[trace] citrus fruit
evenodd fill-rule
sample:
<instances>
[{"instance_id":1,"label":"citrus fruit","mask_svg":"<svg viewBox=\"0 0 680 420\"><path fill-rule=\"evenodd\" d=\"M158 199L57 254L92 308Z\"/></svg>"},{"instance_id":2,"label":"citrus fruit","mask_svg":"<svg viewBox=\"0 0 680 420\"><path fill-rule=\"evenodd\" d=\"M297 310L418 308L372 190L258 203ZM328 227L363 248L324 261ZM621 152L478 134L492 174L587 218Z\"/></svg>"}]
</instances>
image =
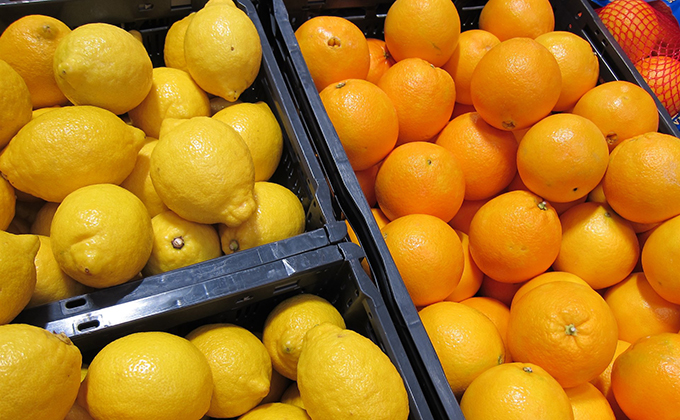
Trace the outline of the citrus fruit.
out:
<instances>
[{"instance_id":1,"label":"citrus fruit","mask_svg":"<svg viewBox=\"0 0 680 420\"><path fill-rule=\"evenodd\" d=\"M635 63L635 67L657 97L671 116L675 116L680 110L680 91L677 84L680 83L680 62L673 57L663 56L652 56L642 59Z\"/></svg>"},{"instance_id":2,"label":"citrus fruit","mask_svg":"<svg viewBox=\"0 0 680 420\"><path fill-rule=\"evenodd\" d=\"M619 0L610 3L598 10L598 16L628 57L634 63L649 55L656 46L660 36L660 28L655 9L643 0Z\"/></svg>"},{"instance_id":3,"label":"citrus fruit","mask_svg":"<svg viewBox=\"0 0 680 420\"><path fill-rule=\"evenodd\" d=\"M642 267L649 283L656 292L663 298L668 301L676 304L680 304L680 283L677 276L677 256L680 252L680 242L678 239L678 233L680 230L680 216L676 216L655 228L647 238L644 244L641 255Z\"/></svg>"},{"instance_id":4,"label":"citrus fruit","mask_svg":"<svg viewBox=\"0 0 680 420\"><path fill-rule=\"evenodd\" d=\"M279 373L279 372L272 368L271 371L272 372L271 377L269 391L267 395L261 400L260 405L280 401L284 393L291 383L293 383L292 381ZM256 336L261 337L261 333Z\"/></svg>"},{"instance_id":5,"label":"citrus fruit","mask_svg":"<svg viewBox=\"0 0 680 420\"><path fill-rule=\"evenodd\" d=\"M54 215L60 203L50 202L45 202L40 208L36 214L30 228L30 233L38 235L50 236L51 224Z\"/></svg>"},{"instance_id":6,"label":"citrus fruit","mask_svg":"<svg viewBox=\"0 0 680 420\"><path fill-rule=\"evenodd\" d=\"M128 190L134 194L143 202L149 213L150 217L153 217L169 209L166 206L158 195L153 185L150 174L150 157L153 150L159 141L148 136L146 142L139 151L134 167L128 176L119 185Z\"/></svg>"},{"instance_id":7,"label":"citrus fruit","mask_svg":"<svg viewBox=\"0 0 680 420\"><path fill-rule=\"evenodd\" d=\"M614 413L617 420L626 420L627 418L620 408L611 388L611 372L614 362L618 356L630 346L630 343L622 340L618 340L615 354L607 368L597 377L590 381L606 398L610 404L611 409Z\"/></svg>"},{"instance_id":8,"label":"citrus fruit","mask_svg":"<svg viewBox=\"0 0 680 420\"><path fill-rule=\"evenodd\" d=\"M554 281L568 281L578 283L584 285L588 285L588 283L576 275L565 271L547 271L536 276L524 283L519 288L514 294L510 307L523 296L530 291L543 284Z\"/></svg>"},{"instance_id":9,"label":"citrus fruit","mask_svg":"<svg viewBox=\"0 0 680 420\"><path fill-rule=\"evenodd\" d=\"M372 83L377 84L379 80L387 69L388 69L397 62L392 56L388 50L384 40L376 38L366 38L369 51L370 62L369 69L366 80Z\"/></svg>"},{"instance_id":10,"label":"citrus fruit","mask_svg":"<svg viewBox=\"0 0 680 420\"><path fill-rule=\"evenodd\" d=\"M36 235L17 235L0 230L0 268L4 274L0 283L0 325L8 323L14 319L26 306L30 300L36 286L36 269L34 261L41 243Z\"/></svg>"},{"instance_id":11,"label":"citrus fruit","mask_svg":"<svg viewBox=\"0 0 680 420\"><path fill-rule=\"evenodd\" d=\"M0 143L0 148L4 148L21 128L32 119L32 106L30 93L26 84L22 78L11 66L1 59L0 60Z\"/></svg>"},{"instance_id":12,"label":"citrus fruit","mask_svg":"<svg viewBox=\"0 0 680 420\"><path fill-rule=\"evenodd\" d=\"M85 409L78 404L74 403L66 416L63 420L94 420Z\"/></svg>"},{"instance_id":13,"label":"citrus fruit","mask_svg":"<svg viewBox=\"0 0 680 420\"><path fill-rule=\"evenodd\" d=\"M536 38L540 35L554 30L555 24L555 19L552 7L549 0L489 0L483 7L479 17L479 28L491 32L502 41L516 37Z\"/></svg>"},{"instance_id":14,"label":"citrus fruit","mask_svg":"<svg viewBox=\"0 0 680 420\"><path fill-rule=\"evenodd\" d=\"M484 276L477 295L496 299L502 302L509 308L516 293L526 282L512 283L500 282L484 274Z\"/></svg>"},{"instance_id":15,"label":"citrus fruit","mask_svg":"<svg viewBox=\"0 0 680 420\"><path fill-rule=\"evenodd\" d=\"M479 269L472 259L469 250L469 236L465 233L457 229L456 232L460 238L463 249L464 261L464 266L460 281L452 293L444 299L444 300L459 302L472 297L477 293L481 285L483 277L483 273Z\"/></svg>"},{"instance_id":16,"label":"citrus fruit","mask_svg":"<svg viewBox=\"0 0 680 420\"><path fill-rule=\"evenodd\" d=\"M188 72L184 51L184 41L186 33L186 29L196 13L191 12L186 16L172 23L169 28L165 37L163 53L164 63L167 67L183 70Z\"/></svg>"},{"instance_id":17,"label":"citrus fruit","mask_svg":"<svg viewBox=\"0 0 680 420\"><path fill-rule=\"evenodd\" d=\"M457 213L448 223L457 230L462 232L469 233L470 222L478 209L494 196L480 200L463 200L463 201Z\"/></svg>"},{"instance_id":18,"label":"citrus fruit","mask_svg":"<svg viewBox=\"0 0 680 420\"><path fill-rule=\"evenodd\" d=\"M299 389L296 382L292 382L286 389L281 397L281 402L284 403L294 405L304 410L304 403L303 403L299 393Z\"/></svg>"},{"instance_id":19,"label":"citrus fruit","mask_svg":"<svg viewBox=\"0 0 680 420\"><path fill-rule=\"evenodd\" d=\"M609 403L603 394L589 381L575 387L565 389L567 395L571 403L574 416L574 420L615 420L614 413Z\"/></svg>"},{"instance_id":20,"label":"citrus fruit","mask_svg":"<svg viewBox=\"0 0 680 420\"><path fill-rule=\"evenodd\" d=\"M8 181L4 178L0 177L0 230L6 230L14 218L16 213L16 194L14 189Z\"/></svg>"},{"instance_id":21,"label":"citrus fruit","mask_svg":"<svg viewBox=\"0 0 680 420\"><path fill-rule=\"evenodd\" d=\"M505 349L505 363L511 362L511 356L507 344L507 328L510 312L509 307L500 301L494 298L479 296L474 296L459 302L465 305L469 306L478 310L488 317L495 325L503 341Z\"/></svg>"},{"instance_id":22,"label":"citrus fruit","mask_svg":"<svg viewBox=\"0 0 680 420\"><path fill-rule=\"evenodd\" d=\"M381 163L379 163L364 170L358 171L354 171L356 177L363 194L370 208L374 208L377 203L377 199L375 193L375 180Z\"/></svg>"},{"instance_id":23,"label":"citrus fruit","mask_svg":"<svg viewBox=\"0 0 680 420\"><path fill-rule=\"evenodd\" d=\"M306 411L296 406L290 404L279 402L274 402L272 403L264 404L256 407L239 418L239 420L307 420L311 420Z\"/></svg>"}]
</instances>

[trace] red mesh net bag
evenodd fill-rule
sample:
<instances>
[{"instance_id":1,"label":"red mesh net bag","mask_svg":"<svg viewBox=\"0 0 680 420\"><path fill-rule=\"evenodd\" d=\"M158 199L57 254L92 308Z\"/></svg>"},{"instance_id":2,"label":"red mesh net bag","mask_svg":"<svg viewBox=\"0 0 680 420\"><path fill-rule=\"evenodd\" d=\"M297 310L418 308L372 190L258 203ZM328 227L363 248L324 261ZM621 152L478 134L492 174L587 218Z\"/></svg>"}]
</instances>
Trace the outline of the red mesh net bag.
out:
<instances>
[{"instance_id":1,"label":"red mesh net bag","mask_svg":"<svg viewBox=\"0 0 680 420\"><path fill-rule=\"evenodd\" d=\"M598 16L609 30L650 87L656 94L671 116L675 117L680 110L680 26L674 12L664 0L647 1L643 0L614 0L597 10Z\"/></svg>"}]
</instances>

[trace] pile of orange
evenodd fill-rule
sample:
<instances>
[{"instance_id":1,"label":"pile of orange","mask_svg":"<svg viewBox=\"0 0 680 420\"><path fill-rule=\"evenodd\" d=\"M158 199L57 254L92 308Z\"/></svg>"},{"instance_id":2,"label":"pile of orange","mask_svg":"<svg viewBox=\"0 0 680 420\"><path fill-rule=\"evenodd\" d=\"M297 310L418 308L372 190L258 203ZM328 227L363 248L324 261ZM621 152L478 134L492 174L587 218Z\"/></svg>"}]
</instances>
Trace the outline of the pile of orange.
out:
<instances>
[{"instance_id":1,"label":"pile of orange","mask_svg":"<svg viewBox=\"0 0 680 420\"><path fill-rule=\"evenodd\" d=\"M395 0L385 17L384 40L366 38L358 27L346 19L309 19L303 26L317 27L327 38L297 38L324 103L368 201L379 217L384 238L433 344L449 382L468 420L499 418L539 418L537 413L552 413L550 418L579 419L672 419L680 412L680 201L680 139L658 132L659 114L653 97L640 86L623 81L599 82L599 62L588 41L572 33L556 30L550 0L489 0L481 11L478 29L461 32L460 18L451 0Z\"/></svg>"}]
</instances>

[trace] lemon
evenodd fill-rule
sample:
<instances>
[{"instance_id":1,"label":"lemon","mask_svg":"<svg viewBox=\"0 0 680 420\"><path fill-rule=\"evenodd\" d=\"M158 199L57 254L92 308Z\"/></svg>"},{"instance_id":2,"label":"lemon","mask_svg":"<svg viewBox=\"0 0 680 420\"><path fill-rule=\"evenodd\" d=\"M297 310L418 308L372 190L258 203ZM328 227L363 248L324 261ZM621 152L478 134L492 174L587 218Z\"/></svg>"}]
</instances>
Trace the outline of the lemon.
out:
<instances>
[{"instance_id":1,"label":"lemon","mask_svg":"<svg viewBox=\"0 0 680 420\"><path fill-rule=\"evenodd\" d=\"M173 23L167 31L164 43L164 60L166 67L176 68L187 71L186 60L184 54L184 41L187 27L195 14L193 12L183 18Z\"/></svg>"},{"instance_id":2,"label":"lemon","mask_svg":"<svg viewBox=\"0 0 680 420\"><path fill-rule=\"evenodd\" d=\"M60 202L70 193L83 186L101 183L120 184L130 173L134 167L138 152L143 145L145 138L143 131L126 124L114 114L104 109L92 106L70 106L53 110L31 121L24 126L0 155L0 172L17 189L48 201Z\"/></svg>"},{"instance_id":3,"label":"lemon","mask_svg":"<svg viewBox=\"0 0 680 420\"><path fill-rule=\"evenodd\" d=\"M26 83L31 97L33 109L64 104L68 101L57 85L53 71L53 61L56 48L61 39L72 31L67 25L58 19L46 15L32 14L21 17L10 24L0 36L0 58L12 66L21 76Z\"/></svg>"},{"instance_id":4,"label":"lemon","mask_svg":"<svg viewBox=\"0 0 680 420\"><path fill-rule=\"evenodd\" d=\"M273 367L280 373L291 380L296 380L298 375L298 361L307 331L316 325L323 323L329 323L344 328L345 322L338 310L324 298L311 294L301 294L289 298L278 304L267 316L263 331L263 342L271 358Z\"/></svg>"},{"instance_id":5,"label":"lemon","mask_svg":"<svg viewBox=\"0 0 680 420\"><path fill-rule=\"evenodd\" d=\"M150 137L158 138L162 121L166 118L189 118L197 116L211 116L209 99L206 93L197 85L186 71L169 67L159 67L153 69L153 81L151 89L145 98L139 105L128 112L132 124L141 129Z\"/></svg>"},{"instance_id":6,"label":"lemon","mask_svg":"<svg viewBox=\"0 0 680 420\"><path fill-rule=\"evenodd\" d=\"M213 115L214 118L224 122L236 129L247 144L252 156L255 168L255 181L267 181L273 175L279 164L283 148L283 137L281 128L274 114L266 102L242 103L224 108Z\"/></svg>"},{"instance_id":7,"label":"lemon","mask_svg":"<svg viewBox=\"0 0 680 420\"><path fill-rule=\"evenodd\" d=\"M255 212L244 222L236 227L229 227L223 224L219 224L219 231L222 248L225 254L228 254L285 239L303 233L305 228L305 214L304 209L298 197L291 191L285 187L278 184L265 181L255 182L254 193L256 207Z\"/></svg>"},{"instance_id":8,"label":"lemon","mask_svg":"<svg viewBox=\"0 0 680 420\"><path fill-rule=\"evenodd\" d=\"M152 217L152 223L154 238L152 252L142 273L147 276L153 275L188 266L189 265L216 258L222 255L219 238L217 230L211 225L188 221L169 210Z\"/></svg>"},{"instance_id":9,"label":"lemon","mask_svg":"<svg viewBox=\"0 0 680 420\"><path fill-rule=\"evenodd\" d=\"M311 419L304 410L292 405L279 402L264 404L255 408L237 419L239 420L311 420Z\"/></svg>"},{"instance_id":10,"label":"lemon","mask_svg":"<svg viewBox=\"0 0 680 420\"><path fill-rule=\"evenodd\" d=\"M354 331L341 328L334 324L324 323L314 327L307 332L300 354L298 365L298 384L300 395L307 412L312 418L328 420L361 418L379 420L406 420L409 414L409 405L408 396L401 376L391 361L375 343Z\"/></svg>"},{"instance_id":11,"label":"lemon","mask_svg":"<svg viewBox=\"0 0 680 420\"><path fill-rule=\"evenodd\" d=\"M50 236L51 224L54 215L60 203L49 202L45 202L38 211L30 227L30 233L38 235Z\"/></svg>"},{"instance_id":12,"label":"lemon","mask_svg":"<svg viewBox=\"0 0 680 420\"><path fill-rule=\"evenodd\" d=\"M25 324L8 324L0 326L0 379L0 415L2 419L61 420L66 416L76 398L80 384L79 372L82 358L79 350L65 334L55 334L39 327Z\"/></svg>"},{"instance_id":13,"label":"lemon","mask_svg":"<svg viewBox=\"0 0 680 420\"><path fill-rule=\"evenodd\" d=\"M158 195L153 185L150 175L150 156L158 141L157 139L147 137L147 141L138 153L134 168L125 180L119 185L134 194L143 202L152 218L158 214L168 210L167 206L163 202Z\"/></svg>"},{"instance_id":14,"label":"lemon","mask_svg":"<svg viewBox=\"0 0 680 420\"><path fill-rule=\"evenodd\" d=\"M143 37L140 31L133 29L132 29L128 31L137 41L143 44Z\"/></svg>"},{"instance_id":15,"label":"lemon","mask_svg":"<svg viewBox=\"0 0 680 420\"><path fill-rule=\"evenodd\" d=\"M29 90L25 82L19 74L8 64L4 61L0 59L0 149L6 146L18 131L27 123L31 120L32 114L32 104Z\"/></svg>"},{"instance_id":16,"label":"lemon","mask_svg":"<svg viewBox=\"0 0 680 420\"><path fill-rule=\"evenodd\" d=\"M207 7L215 5L219 5L224 4L229 5L233 7L236 7L233 1L234 0L208 0L205 5L204 7Z\"/></svg>"},{"instance_id":17,"label":"lemon","mask_svg":"<svg viewBox=\"0 0 680 420\"><path fill-rule=\"evenodd\" d=\"M253 195L254 181L254 167L247 145L236 131L226 124L208 117L193 117L180 123L160 136L159 142L152 152L150 162L150 175L154 186L159 196L168 208L187 220L206 224L223 223L229 226L237 226L251 216L256 207Z\"/></svg>"},{"instance_id":18,"label":"lemon","mask_svg":"<svg viewBox=\"0 0 680 420\"><path fill-rule=\"evenodd\" d=\"M56 261L64 272L79 282L95 288L107 287L123 283L135 277L143 268L151 253L153 242L153 232L150 217L142 202L133 194L119 186L111 184L96 184L81 188L68 195L59 206L53 218L51 226L51 244Z\"/></svg>"},{"instance_id":19,"label":"lemon","mask_svg":"<svg viewBox=\"0 0 680 420\"><path fill-rule=\"evenodd\" d=\"M41 243L36 235L17 235L0 230L0 277L0 325L10 322L26 307L35 289L36 281L36 269L34 261Z\"/></svg>"},{"instance_id":20,"label":"lemon","mask_svg":"<svg viewBox=\"0 0 680 420\"><path fill-rule=\"evenodd\" d=\"M94 420L85 409L78 404L74 403L71 408L64 420Z\"/></svg>"},{"instance_id":21,"label":"lemon","mask_svg":"<svg viewBox=\"0 0 680 420\"><path fill-rule=\"evenodd\" d=\"M272 370L271 360L263 344L253 333L242 327L233 324L219 323L200 326L191 332L185 337L205 355L211 368L214 385L210 407L207 413L209 417L226 418L236 417L243 414L257 405L269 392Z\"/></svg>"},{"instance_id":22,"label":"lemon","mask_svg":"<svg viewBox=\"0 0 680 420\"><path fill-rule=\"evenodd\" d=\"M95 105L109 110L117 115L124 114L141 103L152 87L152 62L142 43L126 30L108 23L91 23L79 26L61 39L54 53L53 70L58 86L69 100L76 105Z\"/></svg>"},{"instance_id":23,"label":"lemon","mask_svg":"<svg viewBox=\"0 0 680 420\"><path fill-rule=\"evenodd\" d=\"M301 408L301 409L305 409L304 404L300 396L299 389L296 382L292 382L283 394L281 398L281 402L297 406Z\"/></svg>"},{"instance_id":24,"label":"lemon","mask_svg":"<svg viewBox=\"0 0 680 420\"><path fill-rule=\"evenodd\" d=\"M198 420L207 412L211 399L213 384L210 366L204 355L185 338L166 332L153 331L133 333L114 340L101 349L94 357L89 366L86 377L81 386L77 401L95 419L117 419L134 420L165 419Z\"/></svg>"},{"instance_id":25,"label":"lemon","mask_svg":"<svg viewBox=\"0 0 680 420\"><path fill-rule=\"evenodd\" d=\"M65 299L93 291L90 287L78 282L63 272L56 261L52 251L51 242L49 236L38 235L40 242L40 247L35 258L36 274L37 279L35 289L29 302L27 307L32 307L63 299Z\"/></svg>"},{"instance_id":26,"label":"lemon","mask_svg":"<svg viewBox=\"0 0 680 420\"><path fill-rule=\"evenodd\" d=\"M272 373L269 392L262 400L259 404L263 404L273 402L279 402L284 392L288 387L291 381L287 378L274 369L272 369ZM260 338L261 340L261 333Z\"/></svg>"},{"instance_id":27,"label":"lemon","mask_svg":"<svg viewBox=\"0 0 680 420\"><path fill-rule=\"evenodd\" d=\"M0 230L5 230L10 224L15 215L16 209L16 197L15 190L8 181L1 177L0 178Z\"/></svg>"},{"instance_id":28,"label":"lemon","mask_svg":"<svg viewBox=\"0 0 680 420\"><path fill-rule=\"evenodd\" d=\"M60 108L60 106L52 106L50 107L46 107L35 109L33 110L32 115L32 119L33 119L45 113L55 109Z\"/></svg>"},{"instance_id":29,"label":"lemon","mask_svg":"<svg viewBox=\"0 0 680 420\"><path fill-rule=\"evenodd\" d=\"M262 58L262 50L261 41L256 27L247 14L238 8L224 3L218 3L198 10L187 27L185 37L184 49L187 68L193 79L207 92L233 102L254 82L258 74Z\"/></svg>"}]
</instances>

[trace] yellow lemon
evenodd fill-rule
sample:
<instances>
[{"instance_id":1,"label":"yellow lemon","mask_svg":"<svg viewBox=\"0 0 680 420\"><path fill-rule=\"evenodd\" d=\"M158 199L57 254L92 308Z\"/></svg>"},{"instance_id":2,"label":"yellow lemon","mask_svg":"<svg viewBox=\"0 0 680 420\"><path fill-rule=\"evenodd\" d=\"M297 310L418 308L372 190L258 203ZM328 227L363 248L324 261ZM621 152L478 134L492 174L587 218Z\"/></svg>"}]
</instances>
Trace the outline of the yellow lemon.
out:
<instances>
[{"instance_id":1,"label":"yellow lemon","mask_svg":"<svg viewBox=\"0 0 680 420\"><path fill-rule=\"evenodd\" d=\"M0 155L0 171L15 188L48 201L60 202L70 193L83 186L101 183L120 184L130 173L134 167L138 152L143 145L145 138L143 131L126 124L114 114L104 109L92 106L70 106L53 110L27 123Z\"/></svg>"},{"instance_id":2,"label":"yellow lemon","mask_svg":"<svg viewBox=\"0 0 680 420\"><path fill-rule=\"evenodd\" d=\"M270 179L279 164L283 148L283 137L281 128L276 118L267 103L263 102L256 103L241 103L224 108L213 115L212 117L228 124L237 130L248 146L255 166L255 181L266 181Z\"/></svg>"},{"instance_id":3,"label":"yellow lemon","mask_svg":"<svg viewBox=\"0 0 680 420\"><path fill-rule=\"evenodd\" d=\"M233 1L234 0L208 0L204 7L207 7L215 5L219 5L224 4L229 5L233 7L236 7Z\"/></svg>"},{"instance_id":4,"label":"yellow lemon","mask_svg":"<svg viewBox=\"0 0 680 420\"><path fill-rule=\"evenodd\" d=\"M40 247L35 258L36 274L37 279L35 289L29 302L27 307L32 307L63 299L65 299L90 292L92 288L78 282L66 274L59 266L52 252L51 241L48 236L38 235L40 242Z\"/></svg>"},{"instance_id":5,"label":"yellow lemon","mask_svg":"<svg viewBox=\"0 0 680 420\"><path fill-rule=\"evenodd\" d=\"M363 418L378 420L404 420L408 418L409 412L408 396L401 376L386 354L372 341L354 331L341 328L328 322L315 326L307 332L300 354L298 365L298 387L305 408L310 417L327 420Z\"/></svg>"},{"instance_id":6,"label":"yellow lemon","mask_svg":"<svg viewBox=\"0 0 680 420\"><path fill-rule=\"evenodd\" d=\"M91 23L77 27L63 38L59 43L54 54L53 70L58 86L69 100L76 105L95 105L109 110L118 115L123 114L140 104L152 87L152 62L143 45L132 34L117 26L105 23Z\"/></svg>"},{"instance_id":7,"label":"yellow lemon","mask_svg":"<svg viewBox=\"0 0 680 420\"><path fill-rule=\"evenodd\" d=\"M316 325L323 323L329 323L345 329L345 323L343 317L335 307L324 298L311 294L300 294L287 299L280 303L269 313L264 326L262 340L271 358L274 369L289 379L296 380L298 375L298 361L307 331Z\"/></svg>"},{"instance_id":8,"label":"yellow lemon","mask_svg":"<svg viewBox=\"0 0 680 420\"><path fill-rule=\"evenodd\" d=\"M187 68L193 79L207 92L233 102L254 82L258 74L262 58L262 50L261 41L256 27L247 14L238 8L224 3L219 3L198 10L186 29L184 48Z\"/></svg>"},{"instance_id":9,"label":"yellow lemon","mask_svg":"<svg viewBox=\"0 0 680 420\"><path fill-rule=\"evenodd\" d=\"M1 177L0 178L0 230L5 230L9 226L15 215L16 209L16 197L15 190L7 180Z\"/></svg>"},{"instance_id":10,"label":"yellow lemon","mask_svg":"<svg viewBox=\"0 0 680 420\"><path fill-rule=\"evenodd\" d=\"M29 90L25 82L19 74L8 64L4 61L0 59L0 149L6 146L18 131L27 123L31 120L32 114L32 104Z\"/></svg>"},{"instance_id":11,"label":"yellow lemon","mask_svg":"<svg viewBox=\"0 0 680 420\"><path fill-rule=\"evenodd\" d=\"M151 89L148 94L140 104L128 112L132 124L141 129L150 137L158 138L162 121L166 118L177 118L184 119L199 116L211 116L210 105L208 95L196 84L188 73L182 70L169 67L158 67L153 69L153 81Z\"/></svg>"},{"instance_id":12,"label":"yellow lemon","mask_svg":"<svg viewBox=\"0 0 680 420\"><path fill-rule=\"evenodd\" d=\"M65 334L55 334L39 327L25 324L8 324L0 326L0 348L2 352L0 358L0 412L3 419L62 420L67 414L76 398L80 384L79 372L82 359L80 351Z\"/></svg>"},{"instance_id":13,"label":"yellow lemon","mask_svg":"<svg viewBox=\"0 0 680 420\"><path fill-rule=\"evenodd\" d=\"M60 203L49 202L45 202L40 208L37 213L30 227L30 233L38 235L50 236L51 224L54 215Z\"/></svg>"},{"instance_id":14,"label":"yellow lemon","mask_svg":"<svg viewBox=\"0 0 680 420\"><path fill-rule=\"evenodd\" d=\"M260 404L275 402L279 402L284 392L288 387L291 381L287 378L274 369L272 369L272 373L269 392L262 400ZM261 340L261 333L260 338Z\"/></svg>"},{"instance_id":15,"label":"yellow lemon","mask_svg":"<svg viewBox=\"0 0 680 420\"><path fill-rule=\"evenodd\" d=\"M200 262L216 258L222 255L218 233L214 226L188 221L169 210L152 217L152 223L154 238L152 252L142 273L147 276L153 275L188 266Z\"/></svg>"},{"instance_id":16,"label":"yellow lemon","mask_svg":"<svg viewBox=\"0 0 680 420\"><path fill-rule=\"evenodd\" d=\"M128 31L137 41L143 44L143 37L140 31L133 29L132 29Z\"/></svg>"},{"instance_id":17,"label":"yellow lemon","mask_svg":"<svg viewBox=\"0 0 680 420\"><path fill-rule=\"evenodd\" d=\"M0 325L10 322L26 307L35 289L36 283L36 269L34 261L41 243L36 235L17 235L0 230L0 273L3 273L0 277Z\"/></svg>"},{"instance_id":18,"label":"yellow lemon","mask_svg":"<svg viewBox=\"0 0 680 420\"><path fill-rule=\"evenodd\" d=\"M226 124L208 117L195 117L184 121L160 136L159 142L151 153L150 166L150 175L154 186L159 196L168 208L187 220L205 224L224 223L230 226L238 226L251 216L256 207L253 195L254 181L254 167L247 145L236 131Z\"/></svg>"},{"instance_id":19,"label":"yellow lemon","mask_svg":"<svg viewBox=\"0 0 680 420\"><path fill-rule=\"evenodd\" d=\"M222 248L225 254L229 254L295 236L304 232L305 226L305 214L304 209L298 197L291 191L285 187L278 184L264 181L254 183L254 195L256 206L255 212L245 221L237 227L229 227L223 224L219 224L219 231Z\"/></svg>"},{"instance_id":20,"label":"yellow lemon","mask_svg":"<svg viewBox=\"0 0 680 420\"><path fill-rule=\"evenodd\" d=\"M60 106L52 106L50 107L46 107L35 109L33 110L32 115L32 119L33 119L45 113L55 109L60 108Z\"/></svg>"},{"instance_id":21,"label":"yellow lemon","mask_svg":"<svg viewBox=\"0 0 680 420\"><path fill-rule=\"evenodd\" d=\"M63 93L59 88L54 77L53 68L54 53L60 40L72 30L67 25L58 19L44 15L34 14L24 16L11 23L0 36L0 58L10 64L25 81L30 93L33 108L39 108L65 104L67 100Z\"/></svg>"},{"instance_id":22,"label":"yellow lemon","mask_svg":"<svg viewBox=\"0 0 680 420\"><path fill-rule=\"evenodd\" d=\"M296 382L292 382L289 386L285 391L281 398L281 402L297 406L305 410L304 404L300 396L299 389Z\"/></svg>"},{"instance_id":23,"label":"yellow lemon","mask_svg":"<svg viewBox=\"0 0 680 420\"><path fill-rule=\"evenodd\" d=\"M75 402L66 416L63 420L94 420L85 409Z\"/></svg>"},{"instance_id":24,"label":"yellow lemon","mask_svg":"<svg viewBox=\"0 0 680 420\"><path fill-rule=\"evenodd\" d=\"M184 54L184 41L187 27L196 13L190 13L190 14L172 24L166 33L166 37L164 43L164 62L166 66L187 71L186 60Z\"/></svg>"},{"instance_id":25,"label":"yellow lemon","mask_svg":"<svg viewBox=\"0 0 680 420\"><path fill-rule=\"evenodd\" d=\"M165 332L154 331L129 334L110 342L95 355L89 366L86 377L81 385L77 401L94 419L120 419L133 420L166 419L199 420L208 410L212 393L213 383L210 367L204 355L185 338Z\"/></svg>"},{"instance_id":26,"label":"yellow lemon","mask_svg":"<svg viewBox=\"0 0 680 420\"><path fill-rule=\"evenodd\" d=\"M119 185L134 194L143 202L152 218L158 214L168 210L167 206L163 202L158 195L153 185L150 175L150 156L158 141L157 139L147 137L147 141L138 153L137 159L134 167L132 171L124 181Z\"/></svg>"},{"instance_id":27,"label":"yellow lemon","mask_svg":"<svg viewBox=\"0 0 680 420\"><path fill-rule=\"evenodd\" d=\"M53 218L51 226L51 243L55 259L64 272L79 282L98 289L123 283L135 277L143 268L151 253L153 241L153 232L150 218L144 205L135 195L121 187L111 184L96 184L81 188L68 195L59 206Z\"/></svg>"},{"instance_id":28,"label":"yellow lemon","mask_svg":"<svg viewBox=\"0 0 680 420\"><path fill-rule=\"evenodd\" d=\"M214 386L210 406L207 413L209 417L228 418L240 416L259 404L269 391L272 372L271 360L263 344L253 333L237 325L223 323L204 325L193 330L185 337L205 355L211 368Z\"/></svg>"},{"instance_id":29,"label":"yellow lemon","mask_svg":"<svg viewBox=\"0 0 680 420\"><path fill-rule=\"evenodd\" d=\"M311 419L304 410L296 406L279 402L275 402L273 403L263 404L249 411L249 412L238 418L238 420L311 420Z\"/></svg>"}]
</instances>

